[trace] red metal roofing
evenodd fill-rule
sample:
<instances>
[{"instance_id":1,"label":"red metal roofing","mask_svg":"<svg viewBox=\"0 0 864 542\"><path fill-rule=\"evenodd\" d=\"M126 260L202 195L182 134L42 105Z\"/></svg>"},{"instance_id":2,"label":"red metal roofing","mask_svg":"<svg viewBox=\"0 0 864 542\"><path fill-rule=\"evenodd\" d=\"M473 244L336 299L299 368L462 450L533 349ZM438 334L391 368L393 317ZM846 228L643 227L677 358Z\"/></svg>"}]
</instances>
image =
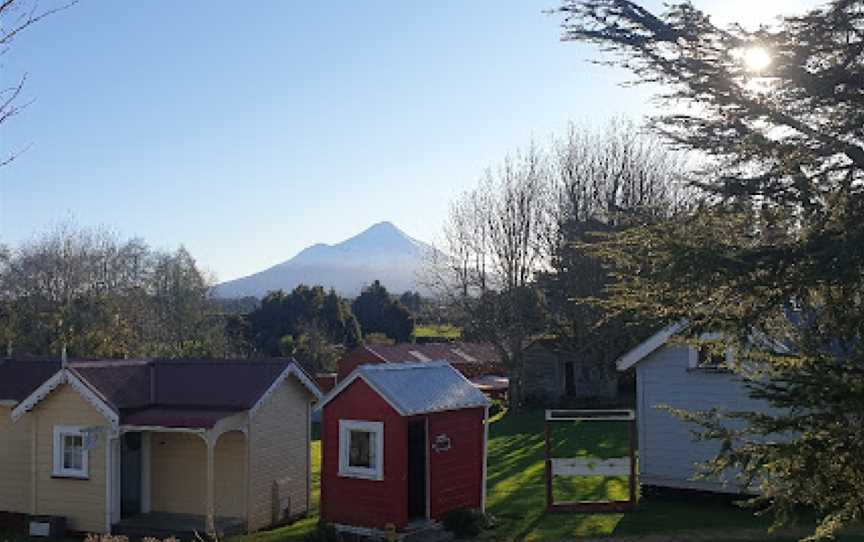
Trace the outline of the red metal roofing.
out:
<instances>
[{"instance_id":1,"label":"red metal roofing","mask_svg":"<svg viewBox=\"0 0 864 542\"><path fill-rule=\"evenodd\" d=\"M431 361L446 361L452 364L501 364L501 357L493 346L485 343L457 342L431 343L420 344L404 343L392 345L370 345L366 347L377 354L386 362Z\"/></svg>"}]
</instances>

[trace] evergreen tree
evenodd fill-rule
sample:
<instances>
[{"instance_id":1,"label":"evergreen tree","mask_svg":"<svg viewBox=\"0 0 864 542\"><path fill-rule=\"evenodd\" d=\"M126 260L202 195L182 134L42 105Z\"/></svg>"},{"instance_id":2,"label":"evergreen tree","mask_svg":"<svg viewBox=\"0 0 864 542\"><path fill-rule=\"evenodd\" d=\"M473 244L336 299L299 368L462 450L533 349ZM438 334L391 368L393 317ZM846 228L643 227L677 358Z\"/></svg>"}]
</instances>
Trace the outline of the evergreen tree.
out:
<instances>
[{"instance_id":1,"label":"evergreen tree","mask_svg":"<svg viewBox=\"0 0 864 542\"><path fill-rule=\"evenodd\" d=\"M346 301L338 296L332 289L326 294L322 286L309 287L304 285L299 285L291 292L277 291L268 293L262 300L260 306L246 317L246 331L248 340L254 350L270 356L285 355L285 337L291 337L292 343L295 347L300 344L306 329L315 335L314 340L320 342L319 337L325 337L329 343L351 347L356 346L359 342L360 335L358 323Z\"/></svg>"},{"instance_id":2,"label":"evergreen tree","mask_svg":"<svg viewBox=\"0 0 864 542\"><path fill-rule=\"evenodd\" d=\"M360 295L352 302L352 309L358 320L363 334L382 333L398 342L409 342L414 329L414 320L411 314L399 301L392 298L387 289L377 280L362 290Z\"/></svg>"},{"instance_id":3,"label":"evergreen tree","mask_svg":"<svg viewBox=\"0 0 864 542\"><path fill-rule=\"evenodd\" d=\"M781 522L801 506L817 510L820 521L814 537L830 537L841 527L864 518L864 308L864 108L864 1L836 0L802 15L778 19L776 24L749 31L737 25L722 29L689 3L671 4L661 16L627 0L570 0L563 3L565 38L597 43L641 81L659 84L671 111L652 118L652 126L675 145L698 152L706 161L698 184L709 198L690 216L629 230L612 238L601 250L619 270L620 283L614 288L616 306L668 321L688 320L691 332L720 331L737 353L737 371L758 367L764 377L748 379L752 394L778 408L767 413L734 412L681 414L703 426L702 437L723 440L721 453L707 468L714 474L733 466L741 471L741 484L756 484L761 495L752 502L770 505ZM755 349L753 339L768 336L786 348Z\"/></svg>"},{"instance_id":4,"label":"evergreen tree","mask_svg":"<svg viewBox=\"0 0 864 542\"><path fill-rule=\"evenodd\" d=\"M557 344L578 360L581 367L591 372L595 394L610 397L617 393L618 374L614 363L617 358L647 336L656 322L631 313L610 311L604 306L609 290L615 283L615 268L593 252L592 248L605 240L608 235L636 225L657 223L686 209L693 195L683 182L686 169L684 157L666 149L658 138L642 132L632 122L615 119L600 131L571 127L566 137L555 142L552 169L559 186L558 234L552 254L550 270L538 275L538 283L543 289L549 308L549 332L558 338Z\"/></svg>"}]
</instances>

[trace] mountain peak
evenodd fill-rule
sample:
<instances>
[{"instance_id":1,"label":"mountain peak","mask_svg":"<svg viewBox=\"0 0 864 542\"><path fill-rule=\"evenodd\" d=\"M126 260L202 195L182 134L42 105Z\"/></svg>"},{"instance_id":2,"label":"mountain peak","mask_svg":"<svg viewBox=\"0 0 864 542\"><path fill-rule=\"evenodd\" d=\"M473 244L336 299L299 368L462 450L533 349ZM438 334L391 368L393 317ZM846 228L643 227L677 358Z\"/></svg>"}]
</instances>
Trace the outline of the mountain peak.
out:
<instances>
[{"instance_id":1,"label":"mountain peak","mask_svg":"<svg viewBox=\"0 0 864 542\"><path fill-rule=\"evenodd\" d=\"M384 235L397 235L401 237L408 237L405 233L391 222L387 221L383 221L372 225L355 237L357 237L369 234Z\"/></svg>"},{"instance_id":2,"label":"mountain peak","mask_svg":"<svg viewBox=\"0 0 864 542\"><path fill-rule=\"evenodd\" d=\"M332 287L344 295L356 295L362 286L378 279L389 289L395 292L421 289L417 282L417 274L424 264L428 251L435 250L428 245L412 238L390 221L382 221L343 241L332 245L319 243L306 248L289 260L255 274L218 285L215 290L216 295L222 297L237 297L245 295L263 296L267 291L281 288L287 291L300 283Z\"/></svg>"}]
</instances>

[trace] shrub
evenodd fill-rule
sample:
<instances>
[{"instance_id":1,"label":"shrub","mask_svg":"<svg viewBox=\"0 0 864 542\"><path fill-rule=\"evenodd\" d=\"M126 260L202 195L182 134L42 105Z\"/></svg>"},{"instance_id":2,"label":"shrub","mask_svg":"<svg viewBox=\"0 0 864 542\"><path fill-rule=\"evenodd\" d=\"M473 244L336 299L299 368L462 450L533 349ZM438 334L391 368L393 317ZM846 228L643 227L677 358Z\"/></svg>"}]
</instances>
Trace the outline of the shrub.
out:
<instances>
[{"instance_id":1,"label":"shrub","mask_svg":"<svg viewBox=\"0 0 864 542\"><path fill-rule=\"evenodd\" d=\"M343 542L343 537L339 532L332 524L324 522L319 522L316 526L314 530L308 533L304 537L304 542Z\"/></svg>"},{"instance_id":2,"label":"shrub","mask_svg":"<svg viewBox=\"0 0 864 542\"><path fill-rule=\"evenodd\" d=\"M505 410L506 410L506 405L502 400L494 399L489 409L489 416L492 417Z\"/></svg>"},{"instance_id":3,"label":"shrub","mask_svg":"<svg viewBox=\"0 0 864 542\"><path fill-rule=\"evenodd\" d=\"M475 509L461 508L450 511L446 514L443 521L444 528L452 533L458 538L473 538L479 535L482 530L486 525L486 519L483 513Z\"/></svg>"}]
</instances>

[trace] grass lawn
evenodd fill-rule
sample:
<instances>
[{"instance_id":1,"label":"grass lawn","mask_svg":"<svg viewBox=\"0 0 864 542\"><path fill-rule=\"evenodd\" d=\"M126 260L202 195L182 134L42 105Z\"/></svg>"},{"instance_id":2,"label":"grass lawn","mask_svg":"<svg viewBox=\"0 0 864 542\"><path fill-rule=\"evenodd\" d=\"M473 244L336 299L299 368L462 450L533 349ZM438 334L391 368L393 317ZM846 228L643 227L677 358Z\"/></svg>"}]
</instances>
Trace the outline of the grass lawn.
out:
<instances>
[{"instance_id":1,"label":"grass lawn","mask_svg":"<svg viewBox=\"0 0 864 542\"><path fill-rule=\"evenodd\" d=\"M459 340L461 337L461 329L450 324L442 324L440 325L433 325L419 326L415 328L414 333L415 339L438 339L446 341L449 340Z\"/></svg>"},{"instance_id":2,"label":"grass lawn","mask_svg":"<svg viewBox=\"0 0 864 542\"><path fill-rule=\"evenodd\" d=\"M480 540L562 540L580 537L608 537L625 540L636 540L648 536L652 542L670 539L676 533L675 540L727 541L740 540L769 540L765 533L769 522L731 504L725 498L677 500L646 497L641 499L636 511L624 514L545 514L543 412L536 411L499 416L490 427L487 509L497 520L496 528L483 532ZM625 425L612 422L589 422L578 425L559 424L553 437L555 455L566 457L574 456L617 457L626 455L628 439ZM627 478L590 477L563 481L555 484L556 499L625 499L627 495ZM313 441L313 496L315 507L313 515L292 525L265 532L233 538L228 542L278 542L302 539L316 524L320 477L320 441ZM845 542L864 542L864 536L839 538ZM795 536L770 540L796 540Z\"/></svg>"}]
</instances>

